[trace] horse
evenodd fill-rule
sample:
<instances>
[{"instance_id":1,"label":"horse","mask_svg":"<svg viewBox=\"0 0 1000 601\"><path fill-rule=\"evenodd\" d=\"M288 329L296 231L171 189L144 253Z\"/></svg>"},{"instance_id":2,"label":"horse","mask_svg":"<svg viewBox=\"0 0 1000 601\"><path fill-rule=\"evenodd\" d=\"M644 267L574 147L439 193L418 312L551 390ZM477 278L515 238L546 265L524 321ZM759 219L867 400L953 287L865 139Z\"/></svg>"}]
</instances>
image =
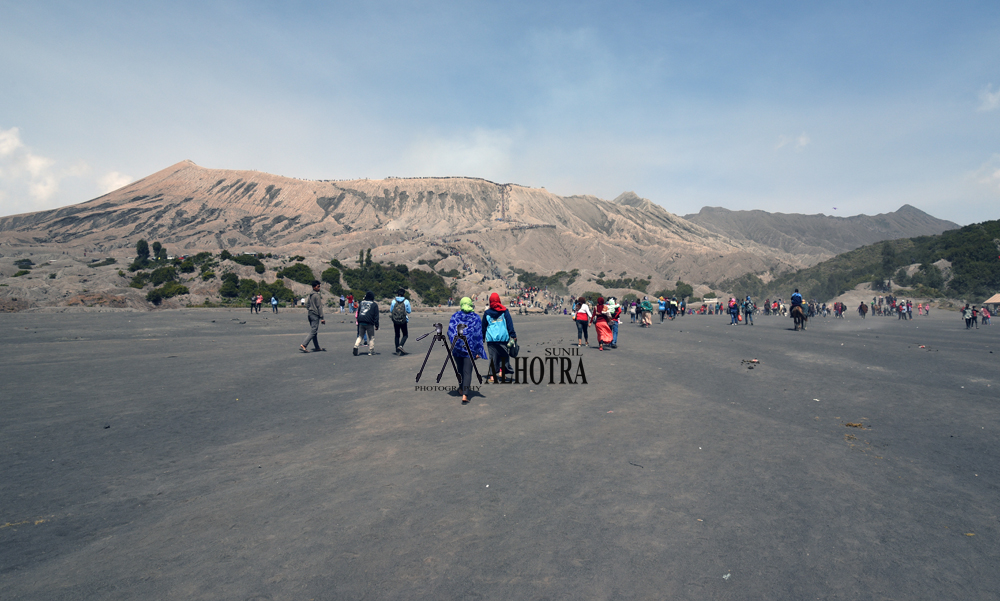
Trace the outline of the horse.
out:
<instances>
[{"instance_id":1,"label":"horse","mask_svg":"<svg viewBox=\"0 0 1000 601\"><path fill-rule=\"evenodd\" d=\"M807 316L802 305L797 305L792 307L791 306L790 314L794 322L794 330L799 332L800 326L804 332L806 329Z\"/></svg>"}]
</instances>

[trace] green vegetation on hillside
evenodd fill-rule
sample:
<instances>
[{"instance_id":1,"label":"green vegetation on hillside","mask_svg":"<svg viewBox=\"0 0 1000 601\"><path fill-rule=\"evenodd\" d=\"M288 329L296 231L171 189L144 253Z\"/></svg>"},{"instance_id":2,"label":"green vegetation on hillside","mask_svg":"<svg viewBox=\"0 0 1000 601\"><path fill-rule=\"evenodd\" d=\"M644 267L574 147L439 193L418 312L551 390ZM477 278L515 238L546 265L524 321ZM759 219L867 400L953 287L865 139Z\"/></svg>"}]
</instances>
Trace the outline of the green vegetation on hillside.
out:
<instances>
[{"instance_id":1,"label":"green vegetation on hillside","mask_svg":"<svg viewBox=\"0 0 1000 601\"><path fill-rule=\"evenodd\" d=\"M316 279L311 269L303 263L296 263L277 272L277 277L282 278L287 278L299 283L310 285Z\"/></svg>"},{"instance_id":2,"label":"green vegetation on hillside","mask_svg":"<svg viewBox=\"0 0 1000 601\"><path fill-rule=\"evenodd\" d=\"M346 267L336 260L331 261L332 267L323 272L324 281L330 284L332 292L338 294L349 291L357 298L363 298L366 291L371 290L377 299L394 298L398 289L402 288L416 292L425 304L432 305L443 304L452 293L440 275L419 269L409 270L406 265L383 264L372 261L370 250L359 253L358 267L353 269ZM341 276L347 285L346 289L340 284Z\"/></svg>"},{"instance_id":3,"label":"green vegetation on hillside","mask_svg":"<svg viewBox=\"0 0 1000 601\"><path fill-rule=\"evenodd\" d=\"M547 288L557 293L564 294L568 293L568 286L572 284L576 280L579 275L579 269L574 269L569 272L563 271L559 271L552 275L548 276L541 276L533 272L529 272L521 269L513 269L512 271L518 276L518 280L524 287L533 287L541 289Z\"/></svg>"},{"instance_id":4,"label":"green vegetation on hillside","mask_svg":"<svg viewBox=\"0 0 1000 601\"><path fill-rule=\"evenodd\" d=\"M651 280L637 278L597 279L596 283L602 287L616 289L621 288L638 290L645 293Z\"/></svg>"},{"instance_id":5,"label":"green vegetation on hillside","mask_svg":"<svg viewBox=\"0 0 1000 601\"><path fill-rule=\"evenodd\" d=\"M1000 291L1000 219L967 226L938 235L881 242L842 254L809 268L780 276L766 284L755 275L749 274L719 283L719 287L738 295L748 294L758 297L779 295L787 297L797 287L805 297L825 301L835 297L863 283L871 283L877 289L887 285L912 287L920 296L950 296L977 301ZM932 264L942 259L951 262L951 278L945 283L944 274ZM919 263L919 269L910 277L902 268Z\"/></svg>"}]
</instances>

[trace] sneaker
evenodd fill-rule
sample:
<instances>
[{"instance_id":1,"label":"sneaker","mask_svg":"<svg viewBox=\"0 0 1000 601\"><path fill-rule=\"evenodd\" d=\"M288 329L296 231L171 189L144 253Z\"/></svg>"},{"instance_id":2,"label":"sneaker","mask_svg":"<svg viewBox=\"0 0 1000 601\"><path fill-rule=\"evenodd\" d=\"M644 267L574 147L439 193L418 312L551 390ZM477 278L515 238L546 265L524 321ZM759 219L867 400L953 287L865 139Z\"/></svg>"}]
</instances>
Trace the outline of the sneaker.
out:
<instances>
[{"instance_id":1,"label":"sneaker","mask_svg":"<svg viewBox=\"0 0 1000 601\"><path fill-rule=\"evenodd\" d=\"M368 354L368 356L373 356L374 354L374 352L373 351L369 351Z\"/></svg>"},{"instance_id":2,"label":"sneaker","mask_svg":"<svg viewBox=\"0 0 1000 601\"><path fill-rule=\"evenodd\" d=\"M353 354L354 356L358 356L358 349L359 348L355 347L353 349Z\"/></svg>"},{"instance_id":3,"label":"sneaker","mask_svg":"<svg viewBox=\"0 0 1000 601\"><path fill-rule=\"evenodd\" d=\"M398 347L397 347L396 351L399 356L401 356L405 354L402 347L400 346Z\"/></svg>"}]
</instances>

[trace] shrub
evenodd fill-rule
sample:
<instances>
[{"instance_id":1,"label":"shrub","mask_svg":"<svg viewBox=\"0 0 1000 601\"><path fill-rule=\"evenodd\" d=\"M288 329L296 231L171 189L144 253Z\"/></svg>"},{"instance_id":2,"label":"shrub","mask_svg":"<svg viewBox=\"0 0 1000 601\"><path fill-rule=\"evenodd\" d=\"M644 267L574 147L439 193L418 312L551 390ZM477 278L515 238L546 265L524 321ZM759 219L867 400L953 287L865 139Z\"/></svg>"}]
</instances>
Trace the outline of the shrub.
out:
<instances>
[{"instance_id":1,"label":"shrub","mask_svg":"<svg viewBox=\"0 0 1000 601\"><path fill-rule=\"evenodd\" d=\"M56 274L54 273L50 273L48 277L50 278L48 279L54 279L56 278Z\"/></svg>"},{"instance_id":2,"label":"shrub","mask_svg":"<svg viewBox=\"0 0 1000 601\"><path fill-rule=\"evenodd\" d=\"M676 295L681 298L689 297L693 295L693 287L690 285L678 280L676 284Z\"/></svg>"},{"instance_id":3,"label":"shrub","mask_svg":"<svg viewBox=\"0 0 1000 601\"><path fill-rule=\"evenodd\" d=\"M462 274L458 270L453 268L447 272L443 270L439 271L440 275L447 277L458 278Z\"/></svg>"},{"instance_id":4,"label":"shrub","mask_svg":"<svg viewBox=\"0 0 1000 601\"><path fill-rule=\"evenodd\" d=\"M93 268L101 267L111 265L116 263L116 259L108 257L102 261L89 264L88 267Z\"/></svg>"},{"instance_id":5,"label":"shrub","mask_svg":"<svg viewBox=\"0 0 1000 601\"><path fill-rule=\"evenodd\" d=\"M20 277L24 275L30 274L31 272L27 270L20 270L15 273L12 277Z\"/></svg>"},{"instance_id":6,"label":"shrub","mask_svg":"<svg viewBox=\"0 0 1000 601\"><path fill-rule=\"evenodd\" d=\"M22 270L30 270L35 264L29 259L20 259L14 262L14 264L17 267Z\"/></svg>"},{"instance_id":7,"label":"shrub","mask_svg":"<svg viewBox=\"0 0 1000 601\"><path fill-rule=\"evenodd\" d=\"M234 256L227 250L222 250L219 256L220 260L228 260L232 258Z\"/></svg>"},{"instance_id":8,"label":"shrub","mask_svg":"<svg viewBox=\"0 0 1000 601\"><path fill-rule=\"evenodd\" d=\"M266 270L264 264L259 264L261 265L256 265L254 268L256 273L261 274L263 274Z\"/></svg>"},{"instance_id":9,"label":"shrub","mask_svg":"<svg viewBox=\"0 0 1000 601\"><path fill-rule=\"evenodd\" d=\"M132 279L129 286L134 288L141 289L148 283L149 279L149 274L145 272L138 272Z\"/></svg>"},{"instance_id":10,"label":"shrub","mask_svg":"<svg viewBox=\"0 0 1000 601\"><path fill-rule=\"evenodd\" d=\"M300 262L305 261L305 257L300 255L296 255L289 258L290 261L296 262Z\"/></svg>"},{"instance_id":11,"label":"shrub","mask_svg":"<svg viewBox=\"0 0 1000 601\"><path fill-rule=\"evenodd\" d=\"M175 268L172 266L164 266L156 269L150 274L149 279L154 286L158 286L166 282L176 280L177 277Z\"/></svg>"},{"instance_id":12,"label":"shrub","mask_svg":"<svg viewBox=\"0 0 1000 601\"><path fill-rule=\"evenodd\" d=\"M170 281L159 288L155 288L149 291L146 296L146 300L158 306L163 300L176 296L189 293L188 288L176 282Z\"/></svg>"},{"instance_id":13,"label":"shrub","mask_svg":"<svg viewBox=\"0 0 1000 601\"><path fill-rule=\"evenodd\" d=\"M195 265L192 259L187 259L180 264L180 271L184 273L193 273L195 269Z\"/></svg>"},{"instance_id":14,"label":"shrub","mask_svg":"<svg viewBox=\"0 0 1000 601\"><path fill-rule=\"evenodd\" d=\"M216 276L215 272L211 271L206 271L201 274L201 279L204 281L208 281L215 278Z\"/></svg>"},{"instance_id":15,"label":"shrub","mask_svg":"<svg viewBox=\"0 0 1000 601\"><path fill-rule=\"evenodd\" d=\"M236 263L247 266L263 266L263 264L256 256L252 255L239 255L231 257L231 260Z\"/></svg>"},{"instance_id":16,"label":"shrub","mask_svg":"<svg viewBox=\"0 0 1000 601\"><path fill-rule=\"evenodd\" d=\"M339 269L335 267L330 267L322 272L320 279L330 285L330 292L339 295L343 293L343 288L341 284L341 277Z\"/></svg>"},{"instance_id":17,"label":"shrub","mask_svg":"<svg viewBox=\"0 0 1000 601\"><path fill-rule=\"evenodd\" d=\"M230 280L226 280L224 276L222 285L219 292L220 296L228 298L236 298L239 294L238 284Z\"/></svg>"},{"instance_id":18,"label":"shrub","mask_svg":"<svg viewBox=\"0 0 1000 601\"><path fill-rule=\"evenodd\" d=\"M277 277L282 278L287 278L302 284L310 285L315 278L312 270L306 265L302 263L296 263L277 272Z\"/></svg>"}]
</instances>

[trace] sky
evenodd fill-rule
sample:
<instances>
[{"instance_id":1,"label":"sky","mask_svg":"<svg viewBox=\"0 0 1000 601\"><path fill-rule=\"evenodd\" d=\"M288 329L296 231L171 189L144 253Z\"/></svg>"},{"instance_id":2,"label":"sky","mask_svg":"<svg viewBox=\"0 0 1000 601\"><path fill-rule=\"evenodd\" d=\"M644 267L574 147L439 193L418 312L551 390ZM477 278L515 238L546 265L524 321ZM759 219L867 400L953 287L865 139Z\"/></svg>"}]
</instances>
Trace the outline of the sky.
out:
<instances>
[{"instance_id":1,"label":"sky","mask_svg":"<svg viewBox=\"0 0 1000 601\"><path fill-rule=\"evenodd\" d=\"M169 2L0 2L0 216L81 203L186 159L208 168L250 169L311 180L426 176L470 176L610 199L630 190L681 216L704 206L846 216L894 211L905 203L962 225L1000 218L1000 3L994 2L538 2L419 2L181 1Z\"/></svg>"}]
</instances>

